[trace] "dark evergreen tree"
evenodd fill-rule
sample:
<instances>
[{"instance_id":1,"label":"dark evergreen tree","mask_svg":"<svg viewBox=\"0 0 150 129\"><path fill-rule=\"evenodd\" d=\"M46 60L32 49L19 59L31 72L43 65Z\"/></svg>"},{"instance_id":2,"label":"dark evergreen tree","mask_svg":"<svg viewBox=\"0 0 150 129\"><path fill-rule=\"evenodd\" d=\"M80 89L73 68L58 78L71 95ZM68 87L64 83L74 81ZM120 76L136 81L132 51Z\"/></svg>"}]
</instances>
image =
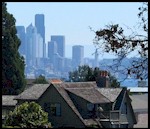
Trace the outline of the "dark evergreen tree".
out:
<instances>
[{"instance_id":1,"label":"dark evergreen tree","mask_svg":"<svg viewBox=\"0 0 150 129\"><path fill-rule=\"evenodd\" d=\"M16 34L17 34L17 32L15 24L16 21L12 14L10 14L7 10L6 3L4 2L2 2L2 94L9 94L14 95L18 94L24 90L26 82L25 83L24 67L25 69L24 58L19 54L18 50L21 43Z\"/></svg>"}]
</instances>

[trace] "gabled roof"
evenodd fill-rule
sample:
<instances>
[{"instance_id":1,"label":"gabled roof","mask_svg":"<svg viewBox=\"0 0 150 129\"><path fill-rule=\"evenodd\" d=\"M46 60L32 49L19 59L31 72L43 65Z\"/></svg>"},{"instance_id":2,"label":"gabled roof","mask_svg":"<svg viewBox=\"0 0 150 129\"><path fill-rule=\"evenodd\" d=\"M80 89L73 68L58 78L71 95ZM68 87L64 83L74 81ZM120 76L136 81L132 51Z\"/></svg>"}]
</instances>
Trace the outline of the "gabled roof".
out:
<instances>
[{"instance_id":1,"label":"gabled roof","mask_svg":"<svg viewBox=\"0 0 150 129\"><path fill-rule=\"evenodd\" d=\"M56 89L58 92L66 102L68 105L79 118L85 125L83 118L82 117L75 106L71 99L64 88L60 86L62 85L58 83L57 84L53 84L53 85Z\"/></svg>"},{"instance_id":2,"label":"gabled roof","mask_svg":"<svg viewBox=\"0 0 150 129\"><path fill-rule=\"evenodd\" d=\"M110 103L110 100L108 99L100 93L98 92L97 88L67 88L66 90L84 99L90 102L91 103L95 103L93 104L100 103Z\"/></svg>"},{"instance_id":3,"label":"gabled roof","mask_svg":"<svg viewBox=\"0 0 150 129\"><path fill-rule=\"evenodd\" d=\"M97 88L98 91L112 102L114 102L116 100L123 88Z\"/></svg>"},{"instance_id":4,"label":"gabled roof","mask_svg":"<svg viewBox=\"0 0 150 129\"><path fill-rule=\"evenodd\" d=\"M42 84L35 84L31 87L27 89L15 98L15 99L30 100L38 100L50 86L51 86L55 87L58 92L62 97L68 105L73 111L80 119L85 125L89 123L89 121L86 121L84 120L79 112L71 99L68 93L69 92L74 94L92 103L107 103L114 102L119 95L122 90L122 88L101 88L97 87L96 82L58 82L60 83Z\"/></svg>"},{"instance_id":5,"label":"gabled roof","mask_svg":"<svg viewBox=\"0 0 150 129\"><path fill-rule=\"evenodd\" d=\"M49 86L49 84L34 84L33 86L27 89L20 94L16 97L14 98L17 100L21 99L26 100L36 100L40 98L41 96L46 90Z\"/></svg>"},{"instance_id":6,"label":"gabled roof","mask_svg":"<svg viewBox=\"0 0 150 129\"><path fill-rule=\"evenodd\" d=\"M17 96L15 95L2 95L2 106L16 106L17 102L17 100L13 99Z\"/></svg>"}]
</instances>

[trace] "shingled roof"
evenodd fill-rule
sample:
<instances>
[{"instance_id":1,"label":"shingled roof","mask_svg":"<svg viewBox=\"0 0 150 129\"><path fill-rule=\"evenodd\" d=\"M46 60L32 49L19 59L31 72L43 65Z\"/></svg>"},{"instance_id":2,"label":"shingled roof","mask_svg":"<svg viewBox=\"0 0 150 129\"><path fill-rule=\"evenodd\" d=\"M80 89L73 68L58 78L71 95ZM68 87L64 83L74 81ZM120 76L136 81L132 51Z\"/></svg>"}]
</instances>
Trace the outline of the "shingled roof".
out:
<instances>
[{"instance_id":1,"label":"shingled roof","mask_svg":"<svg viewBox=\"0 0 150 129\"><path fill-rule=\"evenodd\" d=\"M69 92L74 94L92 103L107 103L114 102L116 98L117 98L120 93L122 89L123 88L101 88L97 87L96 82L61 82L59 81L58 83L44 84L35 84L31 87L27 89L15 98L15 99L32 100L38 100L44 93L48 88L50 86L54 86L58 92L70 107L73 111L80 119L85 125L89 124L89 121L83 119L81 115L78 111L76 107L70 97L68 93ZM56 80L55 82L57 82Z\"/></svg>"},{"instance_id":2,"label":"shingled roof","mask_svg":"<svg viewBox=\"0 0 150 129\"><path fill-rule=\"evenodd\" d=\"M109 99L108 99L96 90L98 89L96 88L67 88L66 90L84 99L90 102L95 104L98 103L110 103Z\"/></svg>"},{"instance_id":3,"label":"shingled roof","mask_svg":"<svg viewBox=\"0 0 150 129\"><path fill-rule=\"evenodd\" d=\"M65 89L68 88L96 88L97 86L95 81L91 81L93 82L65 82L61 84L61 87L64 87Z\"/></svg>"},{"instance_id":4,"label":"shingled roof","mask_svg":"<svg viewBox=\"0 0 150 129\"><path fill-rule=\"evenodd\" d=\"M26 100L36 100L40 98L40 97L46 90L49 86L49 84L34 84L33 86L27 89L16 97L14 98L17 100L21 99Z\"/></svg>"},{"instance_id":5,"label":"shingled roof","mask_svg":"<svg viewBox=\"0 0 150 129\"><path fill-rule=\"evenodd\" d=\"M15 106L17 104L17 100L13 99L17 96L15 95L2 95L2 106Z\"/></svg>"},{"instance_id":6,"label":"shingled roof","mask_svg":"<svg viewBox=\"0 0 150 129\"><path fill-rule=\"evenodd\" d=\"M97 88L97 89L100 93L101 94L107 98L112 102L114 102L117 98L122 90L122 88Z\"/></svg>"}]
</instances>

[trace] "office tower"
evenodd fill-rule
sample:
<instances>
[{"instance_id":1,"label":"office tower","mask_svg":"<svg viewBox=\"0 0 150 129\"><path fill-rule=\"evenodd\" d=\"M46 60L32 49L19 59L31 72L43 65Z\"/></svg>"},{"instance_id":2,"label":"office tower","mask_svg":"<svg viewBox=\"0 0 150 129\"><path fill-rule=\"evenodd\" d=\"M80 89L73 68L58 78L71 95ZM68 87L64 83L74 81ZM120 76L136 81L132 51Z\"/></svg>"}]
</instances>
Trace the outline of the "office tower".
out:
<instances>
[{"instance_id":1,"label":"office tower","mask_svg":"<svg viewBox=\"0 0 150 129\"><path fill-rule=\"evenodd\" d=\"M21 42L20 46L19 47L19 53L22 55L26 56L26 49L25 36L25 27L23 26L16 26L17 31L17 35Z\"/></svg>"},{"instance_id":2,"label":"office tower","mask_svg":"<svg viewBox=\"0 0 150 129\"><path fill-rule=\"evenodd\" d=\"M26 29L26 43L27 47L26 52L26 63L28 66L32 66L32 54L33 40L32 36L33 30L34 28L32 24L30 24Z\"/></svg>"},{"instance_id":3,"label":"office tower","mask_svg":"<svg viewBox=\"0 0 150 129\"><path fill-rule=\"evenodd\" d=\"M64 58L65 58L65 36L56 35L52 35L51 37L51 41L55 41L57 45L57 51L60 56Z\"/></svg>"},{"instance_id":4,"label":"office tower","mask_svg":"<svg viewBox=\"0 0 150 129\"><path fill-rule=\"evenodd\" d=\"M55 41L52 41L48 42L48 58L50 59L50 63L53 63L54 61L54 54L58 53L57 52L57 45Z\"/></svg>"},{"instance_id":5,"label":"office tower","mask_svg":"<svg viewBox=\"0 0 150 129\"><path fill-rule=\"evenodd\" d=\"M72 47L72 58L73 68L77 68L80 64L80 66L83 65L84 51L84 47L80 45L76 45Z\"/></svg>"},{"instance_id":6,"label":"office tower","mask_svg":"<svg viewBox=\"0 0 150 129\"><path fill-rule=\"evenodd\" d=\"M37 38L36 51L36 57L39 58L43 58L43 49L44 51L43 46L44 42L43 44L43 39L40 34L37 34Z\"/></svg>"},{"instance_id":7,"label":"office tower","mask_svg":"<svg viewBox=\"0 0 150 129\"><path fill-rule=\"evenodd\" d=\"M37 60L39 60L39 58L43 58L43 39L39 33L37 33L37 31L36 27L35 27L31 24L27 27L26 32L27 32L26 35L27 53L26 51L27 55L27 64L30 66L36 66L37 64Z\"/></svg>"},{"instance_id":8,"label":"office tower","mask_svg":"<svg viewBox=\"0 0 150 129\"><path fill-rule=\"evenodd\" d=\"M44 64L43 63L43 59L42 61L43 57L43 39L39 33L37 33L36 36L37 41L35 46L36 48L35 53L36 51L36 64L35 64L37 68L42 68Z\"/></svg>"},{"instance_id":9,"label":"office tower","mask_svg":"<svg viewBox=\"0 0 150 129\"><path fill-rule=\"evenodd\" d=\"M44 14L36 14L35 17L35 26L37 29L37 33L38 33L42 36L43 40L43 57L46 57L46 51L45 38L45 27Z\"/></svg>"}]
</instances>

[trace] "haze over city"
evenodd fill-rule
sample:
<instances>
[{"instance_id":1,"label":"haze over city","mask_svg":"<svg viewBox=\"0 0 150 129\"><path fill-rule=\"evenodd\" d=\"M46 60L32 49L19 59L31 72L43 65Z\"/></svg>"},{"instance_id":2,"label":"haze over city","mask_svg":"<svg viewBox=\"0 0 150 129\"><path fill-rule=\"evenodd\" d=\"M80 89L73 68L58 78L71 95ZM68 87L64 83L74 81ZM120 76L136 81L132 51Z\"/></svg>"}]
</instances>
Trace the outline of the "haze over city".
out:
<instances>
[{"instance_id":1,"label":"haze over city","mask_svg":"<svg viewBox=\"0 0 150 129\"><path fill-rule=\"evenodd\" d=\"M138 7L142 4L139 2L120 2L122 3L116 2L111 2L107 3L101 2L33 2L27 3L29 2L8 2L7 5L8 11L13 14L16 20L16 26L25 26L25 28L31 24L31 22L34 26L35 20L34 22L35 14L44 14L45 18L45 43L47 44L50 39L51 35L64 35L65 37L65 56L69 58L73 57L72 56L72 46L75 45L80 45L84 46L84 57L93 58L95 56L91 54L95 52L95 49L93 44L93 40L95 36L95 35L89 28L89 26L93 28L95 31L105 27L105 25L113 23L117 23L119 24L126 29L126 34L130 33L130 31L125 26L132 27L130 28L135 27L135 23L138 23L138 16L137 18L138 11ZM103 56L99 54L99 59L108 58L113 58L115 57L109 54L104 54Z\"/></svg>"}]
</instances>

